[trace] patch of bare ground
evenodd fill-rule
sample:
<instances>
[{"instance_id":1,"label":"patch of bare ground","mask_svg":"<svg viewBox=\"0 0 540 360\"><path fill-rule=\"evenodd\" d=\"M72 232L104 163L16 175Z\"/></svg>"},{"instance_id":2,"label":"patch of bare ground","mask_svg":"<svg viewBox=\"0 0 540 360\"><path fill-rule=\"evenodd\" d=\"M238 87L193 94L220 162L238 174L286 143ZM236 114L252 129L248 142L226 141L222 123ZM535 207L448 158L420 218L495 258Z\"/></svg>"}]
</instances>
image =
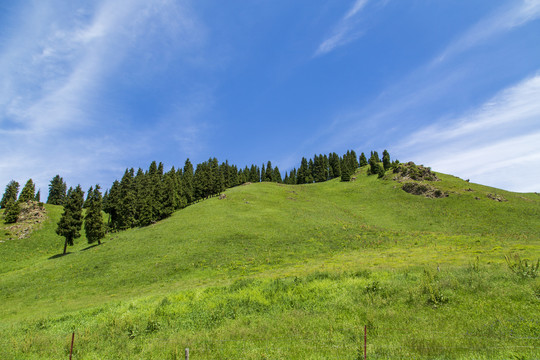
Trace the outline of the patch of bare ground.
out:
<instances>
[{"instance_id":1,"label":"patch of bare ground","mask_svg":"<svg viewBox=\"0 0 540 360\"><path fill-rule=\"evenodd\" d=\"M20 204L21 211L15 224L4 228L11 233L11 238L23 239L29 237L32 232L40 227L40 224L44 222L47 218L46 210L43 203L34 201L28 201Z\"/></svg>"},{"instance_id":2,"label":"patch of bare ground","mask_svg":"<svg viewBox=\"0 0 540 360\"><path fill-rule=\"evenodd\" d=\"M413 182L408 182L402 185L402 189L406 192L415 195L422 195L429 198L439 198L448 197L448 194L439 189L436 188L428 184Z\"/></svg>"},{"instance_id":3,"label":"patch of bare ground","mask_svg":"<svg viewBox=\"0 0 540 360\"><path fill-rule=\"evenodd\" d=\"M394 174L393 180L400 182L409 180L422 181L441 181L434 172L432 172L430 167L425 167L422 165L417 165L413 162L409 162L407 163L403 163L394 168L393 172Z\"/></svg>"}]
</instances>

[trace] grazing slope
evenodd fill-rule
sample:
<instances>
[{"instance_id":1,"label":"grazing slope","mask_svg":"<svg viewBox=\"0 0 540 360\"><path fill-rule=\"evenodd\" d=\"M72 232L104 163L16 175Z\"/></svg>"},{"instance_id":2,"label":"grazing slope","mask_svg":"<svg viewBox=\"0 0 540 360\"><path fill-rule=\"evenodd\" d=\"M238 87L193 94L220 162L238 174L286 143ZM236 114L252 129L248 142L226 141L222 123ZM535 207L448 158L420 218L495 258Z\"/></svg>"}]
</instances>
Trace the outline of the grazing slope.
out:
<instances>
[{"instance_id":1,"label":"grazing slope","mask_svg":"<svg viewBox=\"0 0 540 360\"><path fill-rule=\"evenodd\" d=\"M540 257L540 197L536 194L517 194L469 183L450 175L437 174L441 180L430 184L450 195L439 200L405 193L398 182L367 176L362 168L350 184L334 180L317 184L288 186L271 183L252 184L227 190L225 199L212 198L176 212L172 217L151 226L108 235L101 246L88 246L83 236L66 256L60 256L63 240L53 232L63 209L47 205L49 218L26 239L11 239L6 225L0 222L0 358L57 359L67 355L71 331L76 331L75 356L82 359L181 359L186 346L194 359L240 358L247 359L281 358L354 359L363 354L363 325L368 325L368 358L486 359L518 357L538 359L540 343L540 278L511 272L504 257L517 264L515 255L534 260Z\"/></svg>"}]
</instances>

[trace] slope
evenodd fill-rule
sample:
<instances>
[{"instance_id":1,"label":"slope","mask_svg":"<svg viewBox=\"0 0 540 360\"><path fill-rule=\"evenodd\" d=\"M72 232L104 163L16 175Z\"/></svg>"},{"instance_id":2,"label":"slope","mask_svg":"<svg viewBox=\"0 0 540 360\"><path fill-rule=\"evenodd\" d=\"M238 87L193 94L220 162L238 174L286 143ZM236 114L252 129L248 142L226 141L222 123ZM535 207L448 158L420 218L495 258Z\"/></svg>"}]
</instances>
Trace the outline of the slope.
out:
<instances>
[{"instance_id":1,"label":"slope","mask_svg":"<svg viewBox=\"0 0 540 360\"><path fill-rule=\"evenodd\" d=\"M111 234L102 246L88 247L81 239L68 256L59 257L61 239L54 234L54 218L60 214L57 207L48 207L52 222L33 234L27 243L5 242L0 249L3 261L0 288L2 326L13 341L30 325L35 336L42 334L48 344L71 326L112 331L94 321L94 311L118 322L113 338L99 349L86 349L85 355L100 354L108 347L121 344L132 352L138 347L150 348L143 358L165 357L154 337L158 334L169 340L173 327L160 325L151 332L121 323L127 312L147 326L162 302L174 304L172 314L165 312L160 322L178 315L179 307L192 314L217 316L215 323L193 321L196 325L186 328L195 342L226 326L240 327L248 338L254 334L243 322L248 317L263 326L277 326L271 318L287 318L300 309L298 318L310 322L304 307L309 304L318 310L315 319L332 315L327 308L341 297L347 304L345 314L356 306L364 316L341 320L344 327L358 326L360 321L368 321L367 311L372 307L395 313L396 317L402 317L418 306L431 316L462 310L478 292L469 293L458 285L462 278L473 263L481 261L485 268L476 279L484 289L491 280L489 308L503 307L499 286L510 286L517 300L505 311L511 320L521 311L531 312L538 300L536 279L518 282L506 268L503 255L516 254L531 258L539 257L540 231L540 197L535 194L515 194L465 182L452 176L442 175L436 186L451 194L448 198L430 199L405 193L396 182L367 176L361 169L355 182L343 183L336 180L323 183L297 186L262 183L236 187L227 191L225 199L212 198L175 213L172 217L152 226ZM247 303L238 303L234 309L249 309L238 319L214 310L220 300L228 304L243 291L247 292ZM448 306L437 290L440 274L429 272L437 268L447 270L450 284L444 296L454 293ZM33 353L18 343L16 354L56 357L56 350L38 342ZM354 305L350 286L362 288L362 297L372 304ZM282 296L292 291L307 292L289 298L296 307L282 309ZM303 331L327 332L329 324L317 322ZM430 357L434 350L419 344L412 354ZM249 300L254 297L260 297L261 310L253 312ZM274 292L277 297L259 295L272 289L274 281L283 281ZM289 344L288 351L299 351L300 358L312 353L304 347L293 348ZM487 195L493 192L505 197L506 202L492 201ZM229 357L239 350L232 347L222 356ZM443 310L434 314L429 300ZM289 337L289 331L281 328L278 336ZM260 358L261 352L252 347L253 358ZM57 324L52 328L35 325L50 322ZM126 311L126 306L141 307L138 311ZM537 334L537 325L524 335ZM313 286L321 288L321 298L314 292ZM380 353L396 350L380 346ZM347 345L355 345L358 339L351 339ZM294 287L289 281L300 279ZM416 302L416 296L428 299ZM52 244L59 250L50 252ZM153 315L145 313L151 307Z\"/></svg>"}]
</instances>

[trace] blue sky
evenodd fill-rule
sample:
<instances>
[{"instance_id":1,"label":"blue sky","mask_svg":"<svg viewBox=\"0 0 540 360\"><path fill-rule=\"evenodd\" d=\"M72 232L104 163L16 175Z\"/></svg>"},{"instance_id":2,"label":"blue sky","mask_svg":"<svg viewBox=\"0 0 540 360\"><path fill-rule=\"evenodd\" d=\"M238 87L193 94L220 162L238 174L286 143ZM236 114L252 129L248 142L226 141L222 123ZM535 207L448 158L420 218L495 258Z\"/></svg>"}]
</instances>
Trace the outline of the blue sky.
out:
<instances>
[{"instance_id":1,"label":"blue sky","mask_svg":"<svg viewBox=\"0 0 540 360\"><path fill-rule=\"evenodd\" d=\"M540 191L540 0L474 1L436 0L290 0L216 1L147 0L37 1L0 1L0 190L13 178L23 184L31 176L46 197L50 179L58 173L71 185L79 183L85 188L97 182L106 188L129 167L147 167L152 160L164 162L166 168L182 166L187 156L195 163L214 157L242 166L270 161L283 171L299 165L300 158L320 153L388 149L392 158L419 163L480 183L520 192Z\"/></svg>"}]
</instances>

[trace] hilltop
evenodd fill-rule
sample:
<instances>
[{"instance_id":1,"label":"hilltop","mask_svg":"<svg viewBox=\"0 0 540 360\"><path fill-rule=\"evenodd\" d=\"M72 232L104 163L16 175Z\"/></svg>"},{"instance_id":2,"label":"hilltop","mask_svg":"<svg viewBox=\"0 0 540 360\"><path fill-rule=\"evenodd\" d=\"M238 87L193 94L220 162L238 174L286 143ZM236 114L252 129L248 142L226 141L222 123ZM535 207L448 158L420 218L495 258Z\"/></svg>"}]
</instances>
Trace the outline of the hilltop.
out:
<instances>
[{"instance_id":1,"label":"hilltop","mask_svg":"<svg viewBox=\"0 0 540 360\"><path fill-rule=\"evenodd\" d=\"M77 334L76 350L79 358L180 358L185 347L190 347L193 358L355 358L361 351L363 325L368 325L370 358L506 358L513 356L536 357L540 334L539 319L540 286L538 277L516 274L508 268L505 255L515 264L530 264L540 256L540 195L519 194L470 183L449 175L436 173L438 181L429 181L429 187L448 196L434 198L416 195L401 190L404 183L428 184L424 181L400 178L400 184L389 171L382 179L367 175L365 166L355 173L353 182L342 182L337 179L314 184L295 185L261 182L226 189L224 197L213 197L175 212L169 217L152 225L108 234L101 246L89 246L82 237L66 256L59 256L64 240L53 232L63 208L46 204L47 219L25 239L10 239L4 224L0 222L0 304L0 358L58 358L66 355L68 339L73 329Z\"/></svg>"}]
</instances>

